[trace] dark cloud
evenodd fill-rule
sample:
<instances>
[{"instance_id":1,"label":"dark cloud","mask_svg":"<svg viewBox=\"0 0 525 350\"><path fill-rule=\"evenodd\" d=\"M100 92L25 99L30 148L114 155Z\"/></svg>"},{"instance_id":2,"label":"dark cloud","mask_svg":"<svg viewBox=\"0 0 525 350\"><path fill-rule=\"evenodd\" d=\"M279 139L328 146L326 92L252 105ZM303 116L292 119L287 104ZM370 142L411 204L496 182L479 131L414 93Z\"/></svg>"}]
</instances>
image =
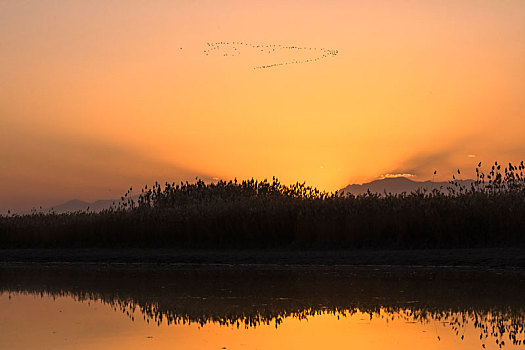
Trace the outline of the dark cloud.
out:
<instances>
[{"instance_id":1,"label":"dark cloud","mask_svg":"<svg viewBox=\"0 0 525 350\"><path fill-rule=\"evenodd\" d=\"M142 186L156 182L165 182L194 181L197 177L206 181L212 181L212 176L177 164L176 158L171 162L162 160L152 151L119 145L110 142L64 137L60 139L34 135L31 137L11 137L8 143L9 147L5 147L0 150L2 160L0 167L0 213L4 213L7 209L27 210L33 207L49 206L72 199L95 200L119 197L131 186L138 189Z\"/></svg>"},{"instance_id":2,"label":"dark cloud","mask_svg":"<svg viewBox=\"0 0 525 350\"><path fill-rule=\"evenodd\" d=\"M438 149L430 151L419 152L408 158L398 167L388 172L392 174L403 173L414 174L417 178L427 179L432 178L434 171L438 171L438 176L443 175L450 176L456 172L458 168L464 168L461 170L474 170L472 169L464 169L465 165L469 167L473 164L478 161L478 158L472 158L467 155L477 154L481 150L475 136L471 135Z\"/></svg>"},{"instance_id":3,"label":"dark cloud","mask_svg":"<svg viewBox=\"0 0 525 350\"><path fill-rule=\"evenodd\" d=\"M454 167L453 157L458 154L458 150L451 148L433 153L419 154L405 160L401 166L389 172L392 174L413 174L418 177L428 177L432 175L435 170L446 169L448 170Z\"/></svg>"}]
</instances>

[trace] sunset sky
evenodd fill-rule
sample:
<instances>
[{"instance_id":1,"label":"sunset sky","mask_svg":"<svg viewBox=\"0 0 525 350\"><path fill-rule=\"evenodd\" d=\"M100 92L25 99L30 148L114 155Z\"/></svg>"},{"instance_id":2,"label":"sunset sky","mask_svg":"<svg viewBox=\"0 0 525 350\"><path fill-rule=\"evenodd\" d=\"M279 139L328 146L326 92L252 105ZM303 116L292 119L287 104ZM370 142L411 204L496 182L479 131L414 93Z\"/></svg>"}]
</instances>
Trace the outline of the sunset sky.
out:
<instances>
[{"instance_id":1,"label":"sunset sky","mask_svg":"<svg viewBox=\"0 0 525 350\"><path fill-rule=\"evenodd\" d=\"M448 180L459 167L469 176L478 162L525 160L525 0L328 0L324 1L120 0L34 0L0 0L0 212L52 205L74 198L89 200L117 198L131 186L138 187L155 182L221 178L279 178L284 184L302 180L328 191L375 179L385 174L408 173L418 180L430 179L434 170L439 170L436 179ZM338 50L336 54L312 62L288 64L265 69L253 69L262 65L307 60L323 50ZM268 52L233 43L303 47ZM219 52L206 54L210 43L230 42Z\"/></svg>"}]
</instances>

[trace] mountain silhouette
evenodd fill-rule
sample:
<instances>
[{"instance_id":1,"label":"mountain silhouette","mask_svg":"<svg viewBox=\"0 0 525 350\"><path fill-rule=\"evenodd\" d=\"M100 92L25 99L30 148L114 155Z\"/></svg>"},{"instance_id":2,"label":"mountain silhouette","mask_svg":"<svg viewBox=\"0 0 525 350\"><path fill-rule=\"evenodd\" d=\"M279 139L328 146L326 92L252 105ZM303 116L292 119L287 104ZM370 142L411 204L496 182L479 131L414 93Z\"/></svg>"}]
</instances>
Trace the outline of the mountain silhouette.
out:
<instances>
[{"instance_id":1,"label":"mountain silhouette","mask_svg":"<svg viewBox=\"0 0 525 350\"><path fill-rule=\"evenodd\" d=\"M422 190L431 191L435 189L444 192L448 192L447 188L450 186L450 182L417 181L404 177L398 177L394 178L388 178L376 180L367 183L359 184L351 184L338 191L340 193L350 193L354 195L361 195L370 191L371 193L390 194L410 193L419 189ZM40 211L46 213L53 212L57 214L80 211L84 211L99 212L105 209L109 209L113 204L117 205L121 199L114 199L98 200L93 202L89 202L76 199L68 201ZM456 180L457 183L463 186L469 187L475 180ZM135 201L139 196L134 196L132 197Z\"/></svg>"},{"instance_id":2,"label":"mountain silhouette","mask_svg":"<svg viewBox=\"0 0 525 350\"><path fill-rule=\"evenodd\" d=\"M107 200L99 200L92 202L88 202L76 199L48 208L43 210L43 212L53 212L58 214L71 212L84 211L88 211L99 212L105 209L109 209L113 203L117 204L119 201L118 199L114 200L109 199Z\"/></svg>"},{"instance_id":3,"label":"mountain silhouette","mask_svg":"<svg viewBox=\"0 0 525 350\"><path fill-rule=\"evenodd\" d=\"M394 178L386 178L361 184L351 184L340 190L339 193L350 193L354 195L361 195L367 193L369 190L371 193L390 194L410 193L419 190L431 191L435 189L444 192L448 192L447 188L451 185L449 182L417 181L415 181L405 177L398 177ZM469 187L475 181L471 180L455 180L458 184Z\"/></svg>"}]
</instances>

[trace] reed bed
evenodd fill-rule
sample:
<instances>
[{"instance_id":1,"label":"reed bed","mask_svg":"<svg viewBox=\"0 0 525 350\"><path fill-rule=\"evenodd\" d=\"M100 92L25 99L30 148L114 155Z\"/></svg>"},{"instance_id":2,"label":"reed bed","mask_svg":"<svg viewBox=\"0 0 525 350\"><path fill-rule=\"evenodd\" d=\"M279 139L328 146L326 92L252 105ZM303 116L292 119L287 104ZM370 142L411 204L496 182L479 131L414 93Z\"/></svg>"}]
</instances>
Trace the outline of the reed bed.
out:
<instances>
[{"instance_id":1,"label":"reed bed","mask_svg":"<svg viewBox=\"0 0 525 350\"><path fill-rule=\"evenodd\" d=\"M481 172L481 163L476 170L477 177L470 187L464 187L453 179L446 190L421 191L399 194L379 194L369 193L357 196L323 192L305 184L283 185L275 178L270 181L249 180L209 183L197 180L193 183L157 183L151 188L143 188L137 200L132 199L130 190L115 207L98 213L84 212L0 216L0 248L79 248L96 247L105 248L148 247L213 249L387 249L525 247L525 180L523 163L503 167L496 162L487 174Z\"/></svg>"}]
</instances>

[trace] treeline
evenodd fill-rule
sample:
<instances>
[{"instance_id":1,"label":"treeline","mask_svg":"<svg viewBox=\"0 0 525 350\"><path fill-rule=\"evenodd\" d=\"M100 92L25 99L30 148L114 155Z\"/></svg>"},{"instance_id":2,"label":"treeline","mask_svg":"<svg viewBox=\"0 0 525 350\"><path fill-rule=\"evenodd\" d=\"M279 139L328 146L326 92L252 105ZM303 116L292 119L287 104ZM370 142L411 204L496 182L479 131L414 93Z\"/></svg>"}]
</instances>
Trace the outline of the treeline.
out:
<instances>
[{"instance_id":1,"label":"treeline","mask_svg":"<svg viewBox=\"0 0 525 350\"><path fill-rule=\"evenodd\" d=\"M468 189L451 180L448 191L419 191L401 195L367 193L359 196L323 192L301 183L289 186L281 184L275 177L272 181L245 180L207 184L199 180L193 183L155 185L151 188L144 188L137 200L132 199L129 190L117 206L99 213L79 212L64 214L49 214L13 215L0 217L0 248L123 247L154 247L220 249L268 249L272 248L301 249L402 249L429 248L525 247L525 182L523 162L517 166L510 164L504 168L496 162L488 174L481 173L479 163L476 180Z\"/></svg>"}]
</instances>

